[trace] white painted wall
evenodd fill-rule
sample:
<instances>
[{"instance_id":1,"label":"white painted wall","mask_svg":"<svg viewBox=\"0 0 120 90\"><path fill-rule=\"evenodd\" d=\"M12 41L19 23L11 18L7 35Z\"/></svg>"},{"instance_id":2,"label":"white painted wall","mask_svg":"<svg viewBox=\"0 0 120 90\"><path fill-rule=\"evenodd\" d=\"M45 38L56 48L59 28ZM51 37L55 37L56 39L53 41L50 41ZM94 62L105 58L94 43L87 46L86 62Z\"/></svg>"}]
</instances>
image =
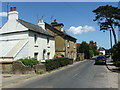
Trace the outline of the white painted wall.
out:
<instances>
[{"instance_id":1,"label":"white painted wall","mask_svg":"<svg viewBox=\"0 0 120 90\"><path fill-rule=\"evenodd\" d=\"M22 48L19 52L14 58L14 60L17 60L23 58L28 58L28 41Z\"/></svg>"},{"instance_id":2,"label":"white painted wall","mask_svg":"<svg viewBox=\"0 0 120 90\"><path fill-rule=\"evenodd\" d=\"M0 30L0 34L3 33L8 33L12 32L21 31L27 30L29 29L25 27L16 20L11 20L7 21L7 22Z\"/></svg>"},{"instance_id":3,"label":"white painted wall","mask_svg":"<svg viewBox=\"0 0 120 90\"><path fill-rule=\"evenodd\" d=\"M19 39L17 40L22 39L28 39L28 31L24 32L14 33L9 34L11 33L5 34L1 34L0 37L0 41L7 40L12 40Z\"/></svg>"},{"instance_id":4,"label":"white painted wall","mask_svg":"<svg viewBox=\"0 0 120 90\"><path fill-rule=\"evenodd\" d=\"M54 57L55 53L55 41L53 37L51 37L37 33L36 32L28 31L28 28L27 28L21 24L17 21L18 19L18 12L16 11L12 11L14 12L9 12L9 15L8 20L5 24L0 30L0 43L2 43L2 45L0 45L0 48L5 48L6 52L5 51L6 55L9 53L9 56L11 51L11 50L15 50L17 51L13 51L17 53L13 56L15 61L16 60L18 59L27 57L34 58L34 53L38 53L38 58L36 59L41 60L43 59L43 52L44 48L46 51L45 55L45 59L48 59L47 57L47 53L50 52L50 57L49 59L52 59ZM6 42L8 46L10 42L10 45L13 46L13 48L11 48L8 53L7 51L6 49L6 47L7 49ZM37 39L36 44L34 41L34 37L35 33L37 35ZM25 44L19 41L25 40L28 41L25 45L22 44ZM51 38L50 39L49 44L47 44L47 37ZM18 45L20 49L17 49L16 45ZM44 24L41 25L43 25L42 28L44 28ZM1 50L1 54L0 56L2 56L2 52ZM20 45L19 43L21 43L21 47ZM16 42L15 44L14 41ZM18 40L16 41L14 40ZM5 43L3 43L4 41ZM49 45L49 49L48 47ZM5 56L4 54L3 56ZM23 32L20 32L21 31Z\"/></svg>"},{"instance_id":5,"label":"white painted wall","mask_svg":"<svg viewBox=\"0 0 120 90\"><path fill-rule=\"evenodd\" d=\"M105 55L105 50L99 51L104 54L102 55Z\"/></svg>"},{"instance_id":6,"label":"white painted wall","mask_svg":"<svg viewBox=\"0 0 120 90\"><path fill-rule=\"evenodd\" d=\"M47 37L49 36L47 36L33 32L30 31L29 34L29 56L32 58L34 58L34 53L38 53L38 58L36 59L41 60L43 59L43 52L44 48L46 51L45 55L45 59L49 59L47 57L47 53L50 52L50 59L52 59L54 57L55 53L55 43L54 38L50 37L50 39L49 44L50 48L48 48L47 41ZM34 41L34 37L35 33L37 35L37 39L36 44ZM49 51L47 50L49 49Z\"/></svg>"}]
</instances>

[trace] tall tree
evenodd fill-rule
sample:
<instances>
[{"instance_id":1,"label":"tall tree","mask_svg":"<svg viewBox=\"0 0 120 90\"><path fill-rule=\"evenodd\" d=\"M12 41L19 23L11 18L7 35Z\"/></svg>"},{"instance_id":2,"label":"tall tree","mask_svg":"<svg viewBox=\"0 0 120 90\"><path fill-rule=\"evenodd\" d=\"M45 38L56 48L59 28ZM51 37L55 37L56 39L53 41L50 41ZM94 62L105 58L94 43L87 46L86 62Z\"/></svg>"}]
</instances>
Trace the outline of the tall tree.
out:
<instances>
[{"instance_id":1,"label":"tall tree","mask_svg":"<svg viewBox=\"0 0 120 90\"><path fill-rule=\"evenodd\" d=\"M100 26L100 30L111 30L113 34L114 38L115 45L117 42L115 31L115 26L120 26L119 19L120 21L120 9L116 8L118 7L109 6L111 5L107 5L105 6L101 6L94 10L93 9L93 14L94 12L96 16L95 17L94 21L98 21L98 25Z\"/></svg>"}]
</instances>

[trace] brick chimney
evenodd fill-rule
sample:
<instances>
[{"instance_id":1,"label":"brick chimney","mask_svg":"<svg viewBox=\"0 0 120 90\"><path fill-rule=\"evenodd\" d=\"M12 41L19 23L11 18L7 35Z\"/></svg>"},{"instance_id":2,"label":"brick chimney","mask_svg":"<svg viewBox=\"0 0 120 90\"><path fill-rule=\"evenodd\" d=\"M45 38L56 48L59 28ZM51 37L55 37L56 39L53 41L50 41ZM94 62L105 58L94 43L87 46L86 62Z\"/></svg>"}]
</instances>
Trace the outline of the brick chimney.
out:
<instances>
[{"instance_id":1,"label":"brick chimney","mask_svg":"<svg viewBox=\"0 0 120 90\"><path fill-rule=\"evenodd\" d=\"M18 18L18 12L16 11L16 7L10 7L10 12L8 14L8 20L17 20Z\"/></svg>"},{"instance_id":2,"label":"brick chimney","mask_svg":"<svg viewBox=\"0 0 120 90\"><path fill-rule=\"evenodd\" d=\"M65 31L63 30L64 24L62 23L57 23L57 20L55 18L54 22L51 23L52 26L57 29L61 31Z\"/></svg>"}]
</instances>

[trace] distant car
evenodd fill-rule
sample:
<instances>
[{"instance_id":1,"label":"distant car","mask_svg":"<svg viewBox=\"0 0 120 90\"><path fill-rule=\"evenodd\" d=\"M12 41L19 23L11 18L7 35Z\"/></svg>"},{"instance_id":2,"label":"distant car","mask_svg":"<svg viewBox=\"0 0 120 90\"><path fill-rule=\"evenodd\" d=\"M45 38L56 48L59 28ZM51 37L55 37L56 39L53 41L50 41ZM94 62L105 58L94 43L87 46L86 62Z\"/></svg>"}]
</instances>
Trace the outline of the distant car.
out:
<instances>
[{"instance_id":1,"label":"distant car","mask_svg":"<svg viewBox=\"0 0 120 90\"><path fill-rule=\"evenodd\" d=\"M106 59L105 55L101 55L97 57L95 61L95 64L106 64Z\"/></svg>"}]
</instances>

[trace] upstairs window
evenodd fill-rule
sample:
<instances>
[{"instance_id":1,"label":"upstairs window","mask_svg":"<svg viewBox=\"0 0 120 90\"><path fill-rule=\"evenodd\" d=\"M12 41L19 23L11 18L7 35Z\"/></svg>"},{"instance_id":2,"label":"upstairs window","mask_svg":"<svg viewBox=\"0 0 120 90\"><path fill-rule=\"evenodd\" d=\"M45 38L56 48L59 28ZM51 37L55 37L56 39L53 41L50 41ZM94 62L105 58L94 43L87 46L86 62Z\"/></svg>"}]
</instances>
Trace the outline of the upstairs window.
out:
<instances>
[{"instance_id":1,"label":"upstairs window","mask_svg":"<svg viewBox=\"0 0 120 90\"><path fill-rule=\"evenodd\" d=\"M70 41L68 41L67 46L69 49L70 45Z\"/></svg>"},{"instance_id":2,"label":"upstairs window","mask_svg":"<svg viewBox=\"0 0 120 90\"><path fill-rule=\"evenodd\" d=\"M47 37L47 44L49 44L49 37Z\"/></svg>"},{"instance_id":3,"label":"upstairs window","mask_svg":"<svg viewBox=\"0 0 120 90\"><path fill-rule=\"evenodd\" d=\"M74 49L76 49L76 43L74 43Z\"/></svg>"},{"instance_id":4,"label":"upstairs window","mask_svg":"<svg viewBox=\"0 0 120 90\"><path fill-rule=\"evenodd\" d=\"M34 41L36 44L37 40L37 35L35 33L34 37Z\"/></svg>"}]
</instances>

